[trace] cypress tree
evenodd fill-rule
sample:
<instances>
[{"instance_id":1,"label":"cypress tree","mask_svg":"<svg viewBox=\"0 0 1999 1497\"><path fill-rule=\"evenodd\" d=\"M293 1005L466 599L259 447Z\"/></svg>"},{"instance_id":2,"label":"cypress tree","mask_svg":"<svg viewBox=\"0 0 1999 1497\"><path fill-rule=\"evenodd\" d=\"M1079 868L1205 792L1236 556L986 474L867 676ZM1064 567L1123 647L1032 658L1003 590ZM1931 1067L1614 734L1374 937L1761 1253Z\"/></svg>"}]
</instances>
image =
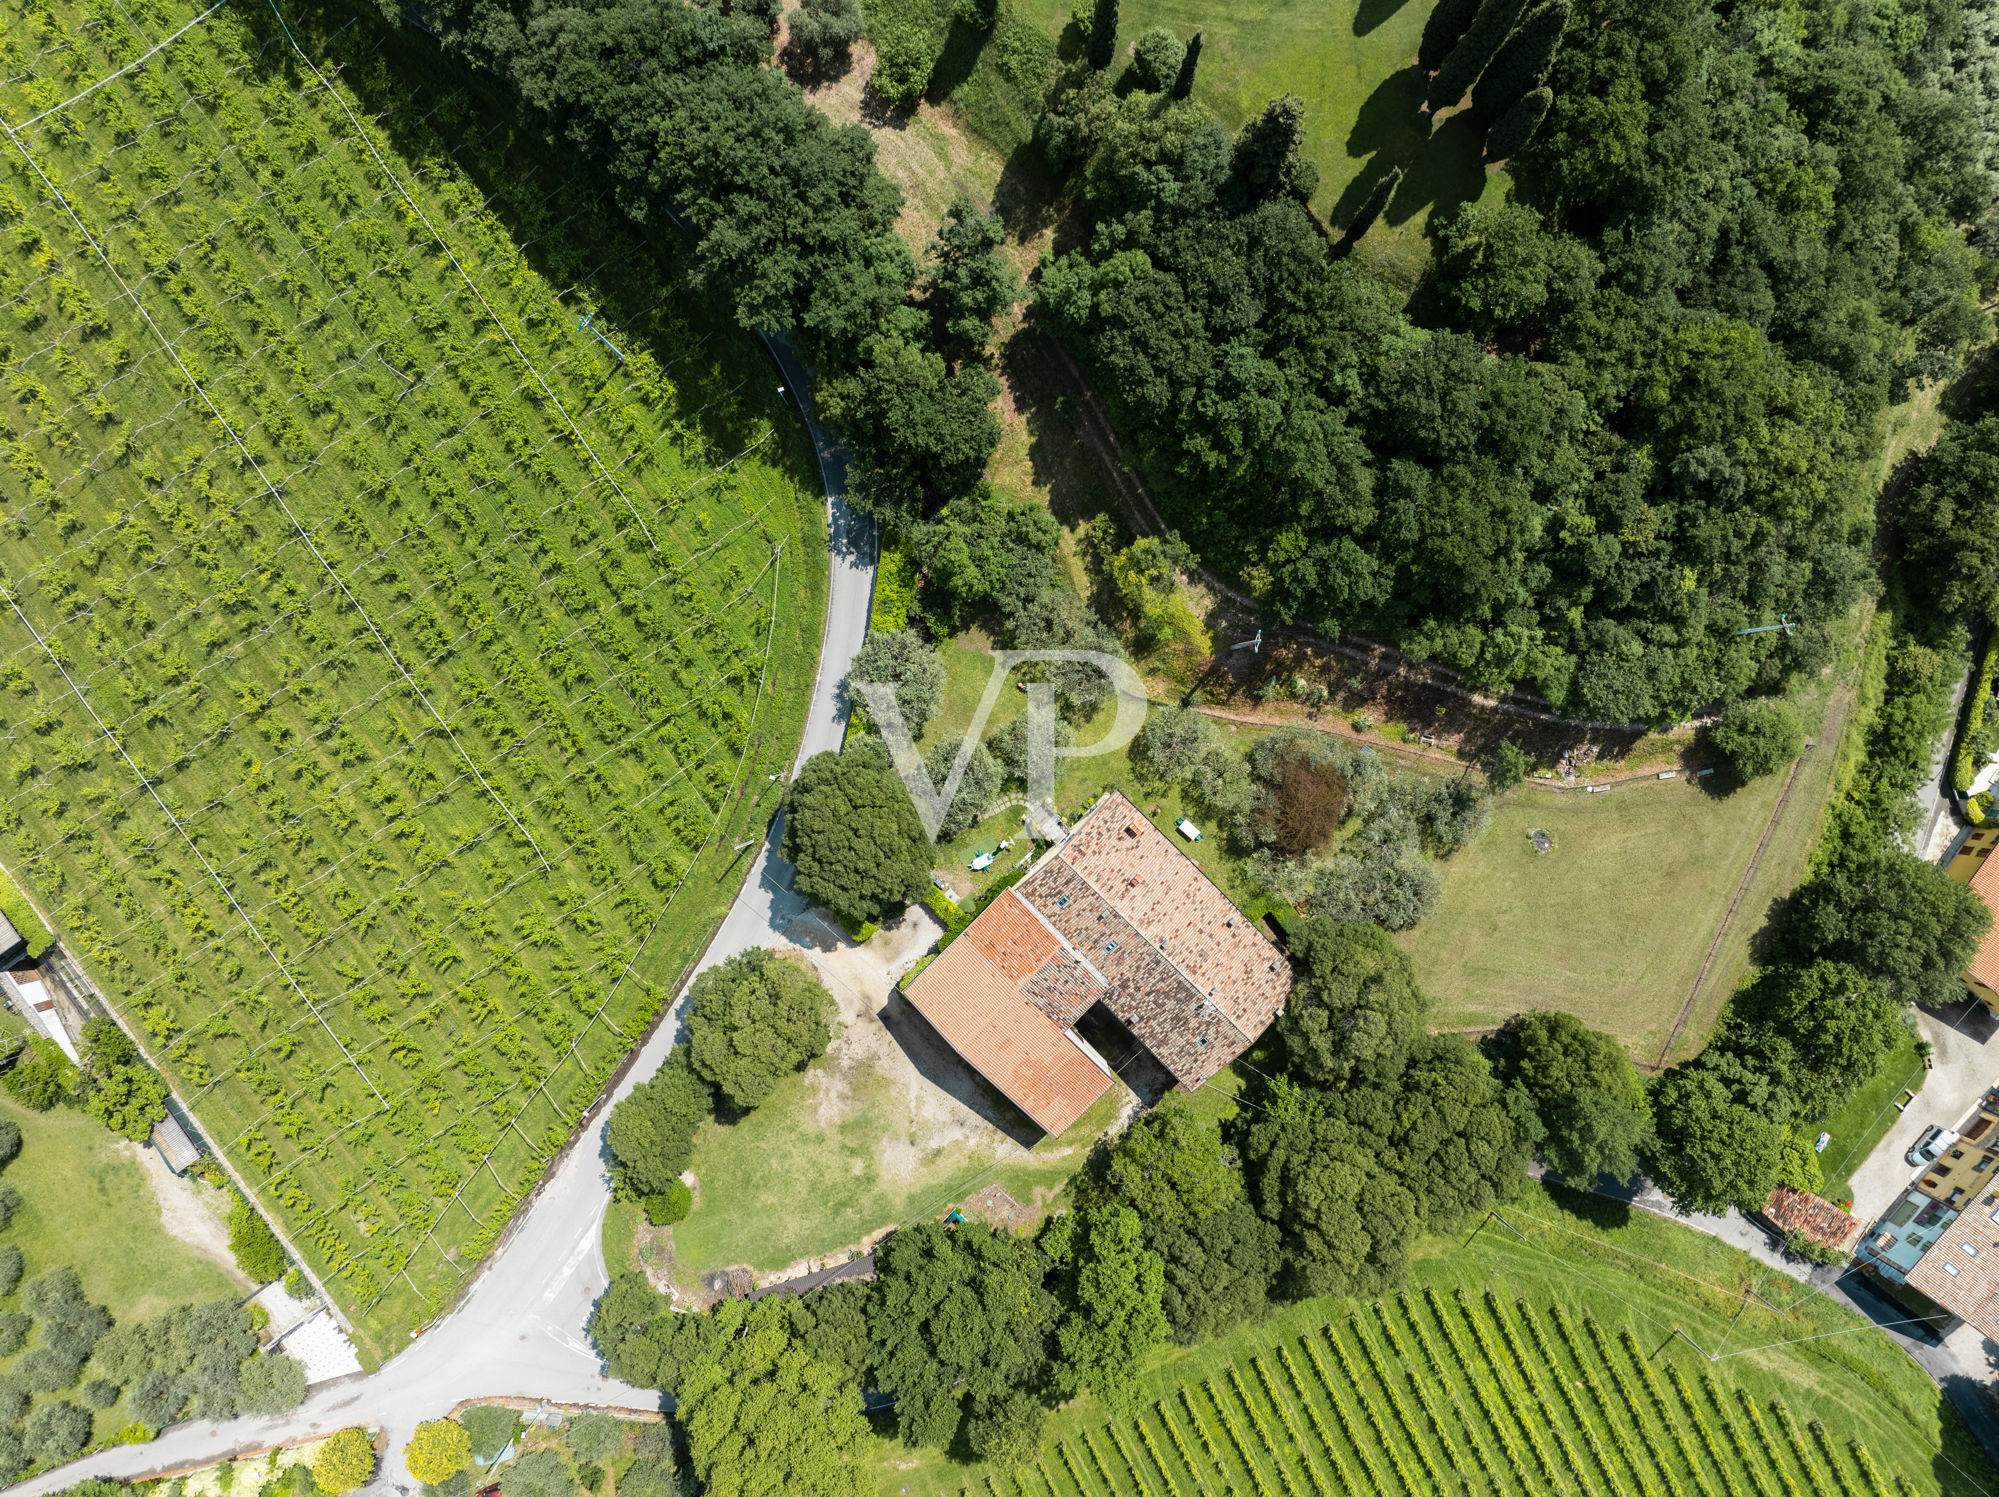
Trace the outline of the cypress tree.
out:
<instances>
[{"instance_id":1,"label":"cypress tree","mask_svg":"<svg viewBox=\"0 0 1999 1497\"><path fill-rule=\"evenodd\" d=\"M1417 57L1417 66L1425 73L1434 72L1470 26L1478 10L1480 0L1439 0L1424 26Z\"/></svg>"},{"instance_id":2,"label":"cypress tree","mask_svg":"<svg viewBox=\"0 0 1999 1497\"><path fill-rule=\"evenodd\" d=\"M1287 94L1271 101L1261 115L1244 126L1236 141L1231 160L1231 174L1239 191L1253 204L1289 191L1307 198L1318 180L1316 167L1298 157L1305 130L1304 105L1295 95Z\"/></svg>"},{"instance_id":3,"label":"cypress tree","mask_svg":"<svg viewBox=\"0 0 1999 1497\"><path fill-rule=\"evenodd\" d=\"M1522 0L1483 0L1477 14L1464 35L1446 57L1431 84L1428 98L1432 108L1443 108L1457 103L1476 80L1511 32L1522 8Z\"/></svg>"},{"instance_id":4,"label":"cypress tree","mask_svg":"<svg viewBox=\"0 0 1999 1497\"><path fill-rule=\"evenodd\" d=\"M1487 138L1486 155L1491 160L1510 159L1527 146L1552 106L1553 94L1550 88L1542 86L1529 91L1513 104L1492 128Z\"/></svg>"},{"instance_id":5,"label":"cypress tree","mask_svg":"<svg viewBox=\"0 0 1999 1497\"><path fill-rule=\"evenodd\" d=\"M1478 118L1489 123L1505 114L1522 96L1542 84L1551 68L1570 17L1569 0L1544 0L1526 12L1508 40L1501 46L1473 89L1473 110Z\"/></svg>"},{"instance_id":6,"label":"cypress tree","mask_svg":"<svg viewBox=\"0 0 1999 1497\"><path fill-rule=\"evenodd\" d=\"M1094 0L1091 29L1088 41L1087 59L1091 66L1100 71L1109 67L1115 57L1119 5L1117 0Z\"/></svg>"},{"instance_id":7,"label":"cypress tree","mask_svg":"<svg viewBox=\"0 0 1999 1497\"><path fill-rule=\"evenodd\" d=\"M1194 81L1202 44L1202 35L1197 30L1188 43L1179 73L1171 91L1171 97L1176 100L1189 98Z\"/></svg>"},{"instance_id":8,"label":"cypress tree","mask_svg":"<svg viewBox=\"0 0 1999 1497\"><path fill-rule=\"evenodd\" d=\"M1350 222L1343 236L1333 251L1335 257L1342 258L1351 253L1354 246L1370 229L1389 203L1402 179L1403 169L1397 165L1379 179Z\"/></svg>"}]
</instances>

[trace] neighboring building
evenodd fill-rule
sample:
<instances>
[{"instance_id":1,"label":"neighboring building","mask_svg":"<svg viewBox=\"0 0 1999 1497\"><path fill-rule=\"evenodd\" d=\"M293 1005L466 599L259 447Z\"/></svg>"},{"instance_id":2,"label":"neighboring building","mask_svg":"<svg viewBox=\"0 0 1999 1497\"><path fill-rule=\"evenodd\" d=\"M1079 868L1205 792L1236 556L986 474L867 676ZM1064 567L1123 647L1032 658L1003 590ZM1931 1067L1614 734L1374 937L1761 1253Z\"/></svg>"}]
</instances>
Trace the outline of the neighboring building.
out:
<instances>
[{"instance_id":1,"label":"neighboring building","mask_svg":"<svg viewBox=\"0 0 1999 1497\"><path fill-rule=\"evenodd\" d=\"M1990 1190L1969 1199L1905 1276L1906 1283L1947 1311L1977 1328L1987 1338L1999 1342L1999 1195Z\"/></svg>"},{"instance_id":2,"label":"neighboring building","mask_svg":"<svg viewBox=\"0 0 1999 1497\"><path fill-rule=\"evenodd\" d=\"M1775 1230L1787 1237L1797 1234L1822 1245L1839 1251L1847 1251L1860 1229L1860 1223L1846 1212L1819 1196L1780 1185L1772 1193L1761 1214Z\"/></svg>"},{"instance_id":3,"label":"neighboring building","mask_svg":"<svg viewBox=\"0 0 1999 1497\"><path fill-rule=\"evenodd\" d=\"M1960 1136L1919 1179L1918 1189L1935 1199L1955 1208L1999 1177L1993 1173L1999 1161L1999 1098L1989 1093L1968 1121L1961 1126Z\"/></svg>"},{"instance_id":4,"label":"neighboring building","mask_svg":"<svg viewBox=\"0 0 1999 1497\"><path fill-rule=\"evenodd\" d=\"M1999 827L1973 827L1960 838L1945 861L1946 871L1953 880L1968 884L1999 917L1999 860L1991 856L1999 843ZM1999 1016L1999 918L1995 918L1993 928L1987 932L1972 960L1964 980L1968 990Z\"/></svg>"},{"instance_id":5,"label":"neighboring building","mask_svg":"<svg viewBox=\"0 0 1999 1497\"><path fill-rule=\"evenodd\" d=\"M180 1175L200 1161L201 1154L170 1111L152 1130L149 1141L175 1175Z\"/></svg>"},{"instance_id":6,"label":"neighboring building","mask_svg":"<svg viewBox=\"0 0 1999 1497\"><path fill-rule=\"evenodd\" d=\"M27 943L4 914L0 914L0 970L11 967L27 955Z\"/></svg>"},{"instance_id":7,"label":"neighboring building","mask_svg":"<svg viewBox=\"0 0 1999 1497\"><path fill-rule=\"evenodd\" d=\"M5 980L12 984L16 1005L22 1017L60 1048L72 1063L81 1064L79 1051L58 1007L57 995L38 968L28 967L7 972Z\"/></svg>"},{"instance_id":8,"label":"neighboring building","mask_svg":"<svg viewBox=\"0 0 1999 1497\"><path fill-rule=\"evenodd\" d=\"M1122 795L1111 791L1016 885L1002 893L904 989L909 1000L955 1050L1048 1134L1061 1134L1112 1085L1111 1068L1073 1029L1095 1007L1145 1047L1185 1090L1197 1089L1250 1046L1282 1009L1292 984L1288 961L1202 872Z\"/></svg>"}]
</instances>

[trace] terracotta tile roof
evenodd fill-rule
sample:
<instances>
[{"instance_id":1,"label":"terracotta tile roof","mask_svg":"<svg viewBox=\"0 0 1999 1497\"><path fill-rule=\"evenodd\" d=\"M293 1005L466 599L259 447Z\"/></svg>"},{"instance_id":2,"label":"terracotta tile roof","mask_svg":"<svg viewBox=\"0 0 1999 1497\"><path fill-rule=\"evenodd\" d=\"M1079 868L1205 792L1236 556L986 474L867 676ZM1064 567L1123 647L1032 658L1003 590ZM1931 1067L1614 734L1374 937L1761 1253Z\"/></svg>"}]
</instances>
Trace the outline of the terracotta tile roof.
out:
<instances>
[{"instance_id":1,"label":"terracotta tile roof","mask_svg":"<svg viewBox=\"0 0 1999 1497\"><path fill-rule=\"evenodd\" d=\"M1063 949L1059 937L1024 904L1012 889L1004 890L963 933L963 939L972 941L1011 983L1019 984L1031 977Z\"/></svg>"},{"instance_id":2,"label":"terracotta tile roof","mask_svg":"<svg viewBox=\"0 0 1999 1497\"><path fill-rule=\"evenodd\" d=\"M1972 1199L1907 1275L1907 1283L1955 1315L1975 1326L1986 1338L1999 1342L1999 1219L1999 1194L1987 1192Z\"/></svg>"},{"instance_id":3,"label":"terracotta tile roof","mask_svg":"<svg viewBox=\"0 0 1999 1497\"><path fill-rule=\"evenodd\" d=\"M1108 903L1174 964L1196 990L1223 1009L1240 1029L1252 1037L1261 1033L1286 1001L1292 980L1288 962L1206 875L1124 796L1111 791L1076 828L1055 855L1086 879Z\"/></svg>"},{"instance_id":4,"label":"terracotta tile roof","mask_svg":"<svg viewBox=\"0 0 1999 1497\"><path fill-rule=\"evenodd\" d=\"M1999 990L1999 918L1995 918L1994 926L1985 935L1969 967L1970 977L1988 988ZM1987 857L1979 866L1970 881L1970 886L1999 917L1999 857Z\"/></svg>"},{"instance_id":5,"label":"terracotta tile roof","mask_svg":"<svg viewBox=\"0 0 1999 1497\"><path fill-rule=\"evenodd\" d=\"M954 1050L1051 1136L1063 1133L1112 1085L1112 1078L1072 1040L1064 1027L1041 1011L970 936L976 922L903 989L907 997ZM979 917L982 922L1001 899Z\"/></svg>"},{"instance_id":6,"label":"terracotta tile roof","mask_svg":"<svg viewBox=\"0 0 1999 1497\"><path fill-rule=\"evenodd\" d=\"M1860 1229L1860 1223L1853 1217L1819 1196L1779 1185L1772 1193L1762 1213L1778 1230L1786 1233L1799 1232L1813 1240L1837 1249L1845 1249Z\"/></svg>"}]
</instances>

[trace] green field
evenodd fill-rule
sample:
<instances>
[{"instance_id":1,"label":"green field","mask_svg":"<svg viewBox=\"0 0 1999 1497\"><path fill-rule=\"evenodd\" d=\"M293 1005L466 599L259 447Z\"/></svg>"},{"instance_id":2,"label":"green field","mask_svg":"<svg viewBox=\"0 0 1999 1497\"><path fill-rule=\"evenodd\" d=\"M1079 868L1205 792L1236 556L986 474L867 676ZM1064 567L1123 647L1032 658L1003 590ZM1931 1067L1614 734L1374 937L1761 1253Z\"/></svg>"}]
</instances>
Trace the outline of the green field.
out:
<instances>
[{"instance_id":1,"label":"green field","mask_svg":"<svg viewBox=\"0 0 1999 1497\"><path fill-rule=\"evenodd\" d=\"M1917 1035L1911 1030L1893 1048L1871 1081L1821 1126L1832 1137L1821 1159L1825 1180L1822 1196L1836 1202L1850 1195L1849 1182L1899 1116L1896 1105L1905 1089L1920 1091L1927 1076L1926 1066L1916 1053Z\"/></svg>"},{"instance_id":2,"label":"green field","mask_svg":"<svg viewBox=\"0 0 1999 1497\"><path fill-rule=\"evenodd\" d=\"M359 1326L364 1357L377 1358L445 1304L671 988L743 872L726 845L769 813L808 695L825 601L823 512L807 447L754 344L706 311L673 239L640 231L545 142L516 133L514 101L355 11L277 17L265 7L222 10L123 73L197 14L190 3L0 0L0 221L0 447L7 605L0 609L1 833L13 867Z\"/></svg>"},{"instance_id":3,"label":"green field","mask_svg":"<svg viewBox=\"0 0 1999 1497\"><path fill-rule=\"evenodd\" d=\"M1676 1015L1686 1001L1784 789L1781 772L1728 792L1712 792L1693 779L1635 779L1598 795L1526 785L1500 800L1484 837L1442 864L1446 892L1438 912L1398 938L1438 1008L1432 1022L1444 1027L1480 1027L1532 1008L1560 1008L1621 1039L1640 1062L1657 1063ZM1833 748L1845 721L1850 692L1836 692L1815 746L1801 762L1789 799L1736 910L1671 1059L1697 1053L1726 999L1748 968L1750 942L1772 905L1800 876L1838 760ZM1554 839L1552 852L1537 854L1527 834L1539 828Z\"/></svg>"},{"instance_id":4,"label":"green field","mask_svg":"<svg viewBox=\"0 0 1999 1497\"><path fill-rule=\"evenodd\" d=\"M1604 1497L1663 1492L1688 1497L1986 1492L1993 1472L1929 1378L1882 1334L1845 1309L1691 1229L1622 1208L1536 1188L1473 1237L1431 1242L1406 1289L1369 1302L1307 1301L1222 1341L1165 1356L1147 1380L1136 1419L1109 1421L1087 1400L1058 1412L1037 1465L1011 1476L956 1464L934 1454L878 1445L877 1489L884 1494L990 1493L1002 1497L1241 1493L1245 1497L1333 1497L1334 1493L1565 1492ZM1711 1363L1675 1334L1682 1331L1722 1358ZM1745 1297L1749 1288L1781 1307L1778 1314Z\"/></svg>"},{"instance_id":5,"label":"green field","mask_svg":"<svg viewBox=\"0 0 1999 1497\"><path fill-rule=\"evenodd\" d=\"M23 1250L26 1278L63 1263L76 1267L87 1298L106 1307L118 1322L142 1319L174 1305L239 1295L239 1290L221 1265L164 1231L159 1205L141 1164L121 1152L120 1140L96 1120L68 1107L38 1114L0 1097L0 1115L22 1128L23 1150L0 1178L23 1199L5 1237Z\"/></svg>"}]
</instances>

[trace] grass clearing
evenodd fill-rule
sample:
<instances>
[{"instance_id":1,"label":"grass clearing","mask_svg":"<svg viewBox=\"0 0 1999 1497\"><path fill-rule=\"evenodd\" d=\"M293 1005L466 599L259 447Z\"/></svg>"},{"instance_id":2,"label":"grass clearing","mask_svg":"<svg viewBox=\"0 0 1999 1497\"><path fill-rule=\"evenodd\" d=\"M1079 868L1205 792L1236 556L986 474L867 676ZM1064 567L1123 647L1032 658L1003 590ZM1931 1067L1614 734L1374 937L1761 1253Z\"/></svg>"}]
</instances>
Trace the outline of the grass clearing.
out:
<instances>
[{"instance_id":1,"label":"grass clearing","mask_svg":"<svg viewBox=\"0 0 1999 1497\"><path fill-rule=\"evenodd\" d=\"M1836 1202L1851 1196L1850 1178L1865 1162L1899 1116L1896 1105L1905 1089L1921 1090L1928 1070L1916 1050L1918 1036L1911 1030L1900 1039L1874 1077L1821 1127L1832 1136L1821 1159L1825 1175L1824 1198Z\"/></svg>"},{"instance_id":2,"label":"grass clearing","mask_svg":"<svg viewBox=\"0 0 1999 1497\"><path fill-rule=\"evenodd\" d=\"M128 10L0 0L0 108L21 142L0 148L0 273L5 611L0 613L0 712L7 724L0 831L27 886L338 1298L372 1363L449 1301L717 920L743 871L725 844L769 815L807 703L825 603L824 518L809 450L757 348L690 288L676 241L635 227L543 141L517 134L511 97L358 11L288 18L310 68L266 9L223 10L76 104L47 113L193 19L191 5L145 0Z\"/></svg>"},{"instance_id":3,"label":"grass clearing","mask_svg":"<svg viewBox=\"0 0 1999 1497\"><path fill-rule=\"evenodd\" d=\"M88 1299L106 1306L118 1322L145 1318L173 1306L240 1294L221 1265L169 1234L143 1166L122 1151L118 1137L76 1109L64 1107L37 1114L0 1095L0 1114L22 1128L23 1150L0 1178L23 1197L6 1237L23 1250L26 1278L63 1263L76 1268Z\"/></svg>"},{"instance_id":4,"label":"grass clearing","mask_svg":"<svg viewBox=\"0 0 1999 1497\"><path fill-rule=\"evenodd\" d=\"M1505 1215L1521 1236L1496 1226L1424 1245L1408 1288L1373 1301L1306 1300L1223 1340L1163 1354L1147 1379L1137 1420L1108 1424L1090 1399L1055 1414L1038 1468L1013 1478L881 1441L876 1490L930 1497L951 1493L1238 1492L1251 1495L1460 1491L1588 1493L1983 1492L1992 1476L1982 1454L1929 1378L1882 1334L1842 1307L1694 1230L1620 1206L1536 1185ZM1711 1365L1672 1334L1679 1327L1708 1347L1764 1347ZM1751 1304L1736 1321L1747 1287L1777 1302L1783 1314ZM1785 1347L1768 1344L1831 1331L1853 1332Z\"/></svg>"},{"instance_id":5,"label":"grass clearing","mask_svg":"<svg viewBox=\"0 0 1999 1497\"><path fill-rule=\"evenodd\" d=\"M1816 743L1798 765L1796 780L1752 880L1741 882L1783 792L1782 772L1720 794L1688 778L1633 780L1597 795L1525 784L1499 801L1485 836L1441 865L1446 893L1437 914L1397 938L1437 1006L1433 1021L1441 1027L1483 1027L1536 1007L1563 1010L1619 1038L1642 1063L1655 1064L1737 892L1743 893L1669 1061L1695 1054L1749 965L1750 944L1772 906L1802 875L1829 791L1853 692L1828 688ZM1554 839L1553 852L1537 854L1527 835L1538 828Z\"/></svg>"}]
</instances>

